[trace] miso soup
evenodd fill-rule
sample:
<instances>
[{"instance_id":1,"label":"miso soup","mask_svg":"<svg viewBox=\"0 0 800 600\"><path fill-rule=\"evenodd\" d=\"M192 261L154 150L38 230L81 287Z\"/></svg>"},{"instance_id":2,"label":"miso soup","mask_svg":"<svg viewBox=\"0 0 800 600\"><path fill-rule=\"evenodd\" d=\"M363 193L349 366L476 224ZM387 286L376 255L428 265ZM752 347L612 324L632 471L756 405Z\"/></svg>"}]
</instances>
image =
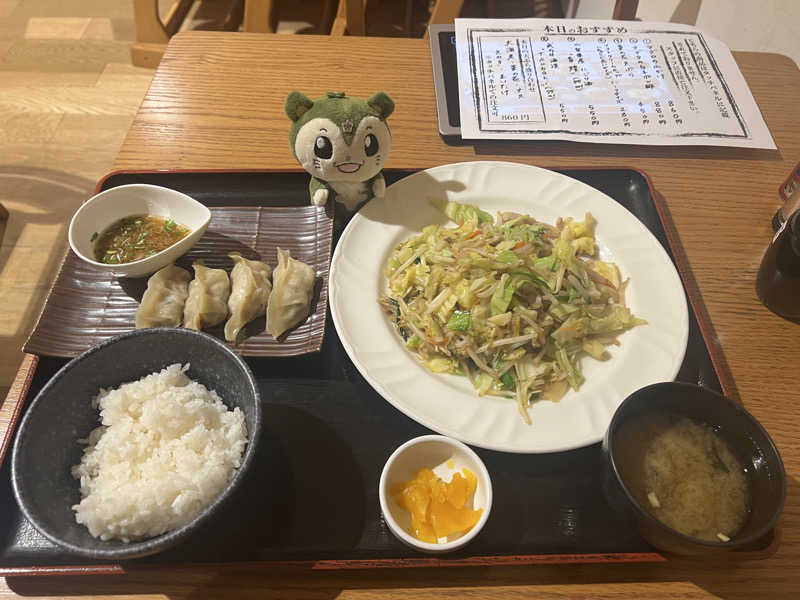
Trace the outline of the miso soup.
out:
<instances>
[{"instance_id":1,"label":"miso soup","mask_svg":"<svg viewBox=\"0 0 800 600\"><path fill-rule=\"evenodd\" d=\"M734 537L744 524L749 512L749 489L745 470L724 440L711 426L685 418L672 419L665 417L658 417L648 421L648 440L641 455L641 478L636 491L637 499L653 516L666 525L689 536L707 541L724 542Z\"/></svg>"}]
</instances>

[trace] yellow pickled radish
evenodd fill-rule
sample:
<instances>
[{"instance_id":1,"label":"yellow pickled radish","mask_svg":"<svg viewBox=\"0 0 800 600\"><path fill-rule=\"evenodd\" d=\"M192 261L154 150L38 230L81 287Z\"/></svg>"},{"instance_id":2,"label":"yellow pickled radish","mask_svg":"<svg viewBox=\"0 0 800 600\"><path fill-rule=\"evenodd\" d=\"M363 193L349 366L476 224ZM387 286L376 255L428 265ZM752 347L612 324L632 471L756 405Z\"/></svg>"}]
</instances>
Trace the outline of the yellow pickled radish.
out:
<instances>
[{"instance_id":1,"label":"yellow pickled radish","mask_svg":"<svg viewBox=\"0 0 800 600\"><path fill-rule=\"evenodd\" d=\"M477 489L477 477L468 468L463 468L461 473L455 473L450 482L445 482L437 477L431 469L423 467L417 471L410 481L398 484L393 491L398 504L411 513L411 522L410 533L421 541L435 543L441 538L461 532L467 533L477 522L484 510L473 510L467 506L468 500Z\"/></svg>"}]
</instances>

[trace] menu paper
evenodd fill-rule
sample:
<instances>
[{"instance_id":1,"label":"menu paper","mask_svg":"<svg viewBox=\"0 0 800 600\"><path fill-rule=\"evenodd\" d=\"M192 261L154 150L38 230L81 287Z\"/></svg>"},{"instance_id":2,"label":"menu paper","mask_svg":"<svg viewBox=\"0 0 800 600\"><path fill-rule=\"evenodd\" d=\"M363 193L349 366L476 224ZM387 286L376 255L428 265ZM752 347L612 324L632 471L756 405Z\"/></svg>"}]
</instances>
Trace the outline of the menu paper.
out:
<instances>
[{"instance_id":1,"label":"menu paper","mask_svg":"<svg viewBox=\"0 0 800 600\"><path fill-rule=\"evenodd\" d=\"M462 138L567 140L585 142L660 145L708 145L776 149L775 145L755 101L727 46L693 27L670 23L534 19L456 19L456 41Z\"/></svg>"}]
</instances>

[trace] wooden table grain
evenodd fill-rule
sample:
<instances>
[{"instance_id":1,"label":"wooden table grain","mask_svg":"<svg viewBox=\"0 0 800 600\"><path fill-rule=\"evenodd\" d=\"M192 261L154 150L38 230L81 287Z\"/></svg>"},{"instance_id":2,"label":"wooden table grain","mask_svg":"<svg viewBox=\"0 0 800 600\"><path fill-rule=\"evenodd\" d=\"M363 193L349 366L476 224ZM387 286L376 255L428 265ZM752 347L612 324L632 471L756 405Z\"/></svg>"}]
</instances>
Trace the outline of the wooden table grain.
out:
<instances>
[{"instance_id":1,"label":"wooden table grain","mask_svg":"<svg viewBox=\"0 0 800 600\"><path fill-rule=\"evenodd\" d=\"M117 158L115 169L276 169L297 167L288 145L289 122L282 107L289 90L297 89L314 98L332 89L363 97L384 89L398 105L389 122L394 135L388 168L425 168L444 163L473 160L511 160L544 167L598 166L639 168L648 174L667 207L684 250L682 257L691 272L689 287L700 298L713 326L713 343L723 352L723 367L737 398L767 427L785 460L789 492L780 526L781 542L773 556L751 561L671 559L663 563L370 570L340 572L275 570L262 566L136 569L123 576L10 578L0 588L0 596L22 596L107 598L125 594L145 598L462 598L781 598L800 597L800 390L800 327L771 314L758 300L753 285L761 256L771 237L770 218L778 206L777 187L800 158L800 113L794 92L800 88L800 72L792 59L776 54L734 53L778 146L778 151L720 148L655 147L544 142L487 141L448 146L438 135L428 42L416 39L294 36L193 32L179 34L172 40Z\"/></svg>"}]
</instances>

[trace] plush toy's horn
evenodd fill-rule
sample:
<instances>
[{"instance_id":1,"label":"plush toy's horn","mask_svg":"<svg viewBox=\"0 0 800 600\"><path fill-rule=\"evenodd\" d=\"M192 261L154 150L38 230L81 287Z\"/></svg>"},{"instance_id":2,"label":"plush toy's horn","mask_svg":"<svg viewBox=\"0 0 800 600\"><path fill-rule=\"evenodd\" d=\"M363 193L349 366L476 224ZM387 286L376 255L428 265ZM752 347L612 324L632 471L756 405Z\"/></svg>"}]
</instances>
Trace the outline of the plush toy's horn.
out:
<instances>
[{"instance_id":1,"label":"plush toy's horn","mask_svg":"<svg viewBox=\"0 0 800 600\"><path fill-rule=\"evenodd\" d=\"M305 95L297 91L292 91L287 98L285 105L285 110L287 115L292 121L296 121L313 106L313 102Z\"/></svg>"},{"instance_id":2,"label":"plush toy's horn","mask_svg":"<svg viewBox=\"0 0 800 600\"><path fill-rule=\"evenodd\" d=\"M372 95L367 101L368 105L379 113L379 117L384 120L390 116L394 110L395 105L394 102L385 92L379 91Z\"/></svg>"}]
</instances>

